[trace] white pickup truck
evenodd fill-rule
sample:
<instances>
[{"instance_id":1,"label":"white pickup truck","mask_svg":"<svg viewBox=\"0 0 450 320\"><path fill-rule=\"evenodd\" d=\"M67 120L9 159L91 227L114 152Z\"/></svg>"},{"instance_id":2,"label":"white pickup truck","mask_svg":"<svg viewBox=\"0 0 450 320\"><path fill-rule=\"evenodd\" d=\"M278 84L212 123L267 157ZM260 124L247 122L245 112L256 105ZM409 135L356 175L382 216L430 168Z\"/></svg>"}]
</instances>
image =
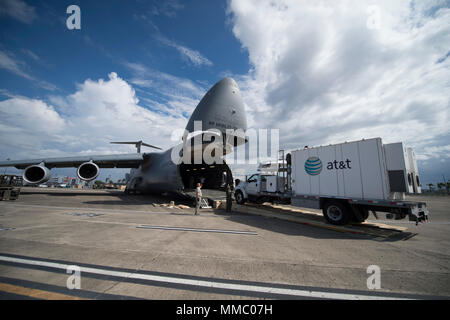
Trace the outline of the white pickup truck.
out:
<instances>
[{"instance_id":1,"label":"white pickup truck","mask_svg":"<svg viewBox=\"0 0 450 320\"><path fill-rule=\"evenodd\" d=\"M245 181L241 181L237 186L235 190L235 199L238 204L243 204L247 201L251 201L261 203L265 201L277 201L284 202L289 201L291 197L291 193L285 191L285 179L276 175L260 173L256 173L248 177Z\"/></svg>"},{"instance_id":2,"label":"white pickup truck","mask_svg":"<svg viewBox=\"0 0 450 320\"><path fill-rule=\"evenodd\" d=\"M428 210L425 202L405 201L405 194L412 194L421 193L421 189L416 160L412 149L404 147L402 143L382 144L381 138L374 138L365 140L312 148L306 148L292 151L286 158L286 162L281 167L286 174L282 176L278 173L256 173L238 184L235 189L235 198L237 203L242 204L246 201L262 202L267 201L286 201L295 206L322 209L325 219L332 224L341 225L346 224L351 221L362 222L367 219L371 210L377 218L376 212L386 212L388 219L402 219L408 216L411 221L420 222L428 220Z\"/></svg>"}]
</instances>

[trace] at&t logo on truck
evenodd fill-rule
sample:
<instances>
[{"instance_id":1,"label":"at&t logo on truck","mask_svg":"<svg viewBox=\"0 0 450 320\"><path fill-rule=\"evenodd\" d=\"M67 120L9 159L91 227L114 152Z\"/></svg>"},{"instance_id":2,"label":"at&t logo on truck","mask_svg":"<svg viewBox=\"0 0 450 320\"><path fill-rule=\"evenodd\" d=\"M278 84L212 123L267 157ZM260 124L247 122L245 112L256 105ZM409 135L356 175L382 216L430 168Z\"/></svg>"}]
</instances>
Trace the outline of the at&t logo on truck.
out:
<instances>
[{"instance_id":1,"label":"at&t logo on truck","mask_svg":"<svg viewBox=\"0 0 450 320\"><path fill-rule=\"evenodd\" d=\"M319 175L322 170L322 161L317 157L309 157L306 161L304 167L306 172L310 175Z\"/></svg>"},{"instance_id":2,"label":"at&t logo on truck","mask_svg":"<svg viewBox=\"0 0 450 320\"><path fill-rule=\"evenodd\" d=\"M318 157L312 156L314 157L309 157L305 162L305 163L304 167L307 174L314 176L320 174L322 170L323 164L322 166L322 162ZM328 169L326 170L352 169L351 164L351 160L347 159L344 161L340 161L336 160L328 162L326 167Z\"/></svg>"}]
</instances>

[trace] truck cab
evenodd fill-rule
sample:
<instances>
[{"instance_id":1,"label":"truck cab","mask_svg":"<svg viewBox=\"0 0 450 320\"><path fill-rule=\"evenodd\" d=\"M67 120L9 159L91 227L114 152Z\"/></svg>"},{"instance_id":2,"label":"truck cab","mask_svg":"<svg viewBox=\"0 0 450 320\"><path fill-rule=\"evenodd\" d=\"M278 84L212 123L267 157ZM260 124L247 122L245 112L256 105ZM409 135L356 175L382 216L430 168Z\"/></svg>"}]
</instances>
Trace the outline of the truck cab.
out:
<instances>
[{"instance_id":1,"label":"truck cab","mask_svg":"<svg viewBox=\"0 0 450 320\"><path fill-rule=\"evenodd\" d=\"M251 175L237 185L235 189L235 199L238 204L243 204L247 201L258 202L280 200L289 198L289 195L284 193L284 178L273 174L268 174L256 173Z\"/></svg>"},{"instance_id":2,"label":"truck cab","mask_svg":"<svg viewBox=\"0 0 450 320\"><path fill-rule=\"evenodd\" d=\"M260 174L257 173L252 175L239 183L236 187L235 192L235 199L238 204L242 204L249 200L252 201L256 201L259 193L261 189L261 182L263 178Z\"/></svg>"}]
</instances>

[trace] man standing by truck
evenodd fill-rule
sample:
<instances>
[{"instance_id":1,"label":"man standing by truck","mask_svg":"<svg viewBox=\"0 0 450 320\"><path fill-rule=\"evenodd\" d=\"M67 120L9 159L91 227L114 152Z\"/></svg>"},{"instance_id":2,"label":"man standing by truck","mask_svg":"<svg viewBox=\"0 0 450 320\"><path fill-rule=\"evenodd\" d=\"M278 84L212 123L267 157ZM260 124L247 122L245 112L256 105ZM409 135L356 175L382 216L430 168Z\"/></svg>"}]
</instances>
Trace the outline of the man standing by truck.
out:
<instances>
[{"instance_id":1,"label":"man standing by truck","mask_svg":"<svg viewBox=\"0 0 450 320\"><path fill-rule=\"evenodd\" d=\"M197 183L196 194L196 198L195 211L195 215L199 214L198 213L198 210L200 206L202 196L201 185L200 183Z\"/></svg>"},{"instance_id":2,"label":"man standing by truck","mask_svg":"<svg viewBox=\"0 0 450 320\"><path fill-rule=\"evenodd\" d=\"M231 190L231 186L228 182L226 188L226 212L231 212L232 204L232 200L231 196L232 192Z\"/></svg>"}]
</instances>

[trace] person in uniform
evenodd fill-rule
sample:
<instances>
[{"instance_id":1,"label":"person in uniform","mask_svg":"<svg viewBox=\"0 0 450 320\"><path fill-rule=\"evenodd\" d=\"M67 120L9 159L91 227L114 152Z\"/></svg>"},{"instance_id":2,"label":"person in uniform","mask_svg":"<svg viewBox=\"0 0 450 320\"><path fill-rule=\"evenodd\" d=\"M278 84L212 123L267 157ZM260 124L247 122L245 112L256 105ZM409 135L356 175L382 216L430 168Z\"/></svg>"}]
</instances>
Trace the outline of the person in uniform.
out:
<instances>
[{"instance_id":1,"label":"person in uniform","mask_svg":"<svg viewBox=\"0 0 450 320\"><path fill-rule=\"evenodd\" d=\"M197 183L196 194L196 201L195 212L196 216L198 214L198 210L200 206L202 196L201 185L200 183Z\"/></svg>"}]
</instances>

